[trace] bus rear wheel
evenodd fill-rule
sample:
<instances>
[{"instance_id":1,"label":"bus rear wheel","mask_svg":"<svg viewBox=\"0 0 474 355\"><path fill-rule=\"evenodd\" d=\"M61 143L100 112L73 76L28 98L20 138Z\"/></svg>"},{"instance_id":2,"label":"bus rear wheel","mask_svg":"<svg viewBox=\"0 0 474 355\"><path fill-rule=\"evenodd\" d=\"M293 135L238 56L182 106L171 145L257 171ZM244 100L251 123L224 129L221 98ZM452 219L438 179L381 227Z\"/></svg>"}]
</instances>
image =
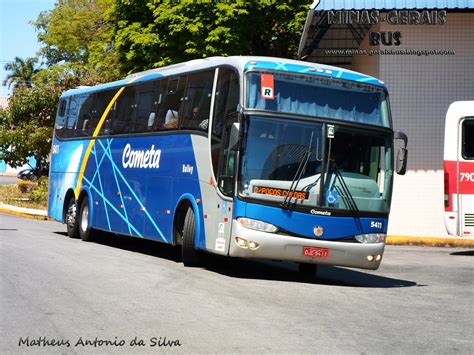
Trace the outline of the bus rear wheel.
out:
<instances>
[{"instance_id":1,"label":"bus rear wheel","mask_svg":"<svg viewBox=\"0 0 474 355\"><path fill-rule=\"evenodd\" d=\"M77 205L75 200L72 196L69 200L68 205L65 216L65 220L67 228L67 233L70 238L79 238L79 228L77 214Z\"/></svg>"},{"instance_id":2,"label":"bus rear wheel","mask_svg":"<svg viewBox=\"0 0 474 355\"><path fill-rule=\"evenodd\" d=\"M183 264L188 267L199 266L201 262L201 255L199 251L195 249L195 217L193 209L189 207L186 213L183 229L182 236L182 256Z\"/></svg>"},{"instance_id":3,"label":"bus rear wheel","mask_svg":"<svg viewBox=\"0 0 474 355\"><path fill-rule=\"evenodd\" d=\"M95 238L95 230L92 229L89 222L89 204L87 196L82 199L78 222L79 235L83 241L93 241Z\"/></svg>"}]
</instances>

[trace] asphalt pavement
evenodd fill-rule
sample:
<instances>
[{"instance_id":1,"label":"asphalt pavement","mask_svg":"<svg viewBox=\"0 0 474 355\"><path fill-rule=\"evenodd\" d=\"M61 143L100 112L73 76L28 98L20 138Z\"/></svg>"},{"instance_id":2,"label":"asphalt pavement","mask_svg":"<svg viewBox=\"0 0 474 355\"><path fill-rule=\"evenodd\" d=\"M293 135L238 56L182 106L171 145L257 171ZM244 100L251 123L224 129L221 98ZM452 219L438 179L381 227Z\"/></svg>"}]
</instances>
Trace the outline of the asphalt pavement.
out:
<instances>
[{"instance_id":1,"label":"asphalt pavement","mask_svg":"<svg viewBox=\"0 0 474 355\"><path fill-rule=\"evenodd\" d=\"M35 220L0 214L0 353L170 353L239 353L474 353L474 251L468 249L388 246L380 269L376 271L359 270L334 267L321 267L317 279L310 281L301 278L293 263L266 262L210 257L204 268L183 268L177 249L158 243L132 238L104 235L99 243L87 243L66 237L64 225L55 222Z\"/></svg>"}]
</instances>

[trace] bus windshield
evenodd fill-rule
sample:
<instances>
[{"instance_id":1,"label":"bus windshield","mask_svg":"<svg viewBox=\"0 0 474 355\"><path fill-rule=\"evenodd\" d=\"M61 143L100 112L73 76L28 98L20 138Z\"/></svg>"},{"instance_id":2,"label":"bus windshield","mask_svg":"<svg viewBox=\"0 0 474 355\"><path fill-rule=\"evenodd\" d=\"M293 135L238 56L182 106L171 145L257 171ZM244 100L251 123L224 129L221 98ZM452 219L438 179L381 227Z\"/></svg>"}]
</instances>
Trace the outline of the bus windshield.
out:
<instances>
[{"instance_id":1,"label":"bus windshield","mask_svg":"<svg viewBox=\"0 0 474 355\"><path fill-rule=\"evenodd\" d=\"M324 207L352 211L388 212L390 201L392 174L391 140L389 134L314 122L251 115L247 116L239 191L242 197L259 199L281 204L290 197L293 204L310 207ZM333 133L327 138L322 133L329 130ZM323 190L319 185L324 181Z\"/></svg>"},{"instance_id":2,"label":"bus windshield","mask_svg":"<svg viewBox=\"0 0 474 355\"><path fill-rule=\"evenodd\" d=\"M330 80L313 75L306 75L283 73L275 73L267 74L256 72L249 72L247 76L247 108L252 109L311 116L333 119L390 127L390 119L386 93L380 88L365 84L332 79ZM265 96L261 93L270 85L270 95Z\"/></svg>"}]
</instances>

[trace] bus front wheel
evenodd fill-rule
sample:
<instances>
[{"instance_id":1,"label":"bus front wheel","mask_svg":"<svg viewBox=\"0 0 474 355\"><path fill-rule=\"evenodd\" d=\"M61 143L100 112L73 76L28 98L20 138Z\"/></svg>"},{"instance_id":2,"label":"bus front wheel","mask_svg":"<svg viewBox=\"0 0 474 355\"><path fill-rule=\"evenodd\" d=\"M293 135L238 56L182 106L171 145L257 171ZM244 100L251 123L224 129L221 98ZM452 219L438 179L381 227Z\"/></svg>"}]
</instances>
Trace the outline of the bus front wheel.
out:
<instances>
[{"instance_id":1,"label":"bus front wheel","mask_svg":"<svg viewBox=\"0 0 474 355\"><path fill-rule=\"evenodd\" d=\"M200 265L201 260L201 256L199 251L195 249L195 217L193 209L189 207L186 213L183 229L182 238L182 256L183 264L189 267L196 266Z\"/></svg>"},{"instance_id":2,"label":"bus front wheel","mask_svg":"<svg viewBox=\"0 0 474 355\"><path fill-rule=\"evenodd\" d=\"M87 196L82 199L78 222L79 235L83 241L93 241L95 238L95 231L91 227L89 221L89 204Z\"/></svg>"},{"instance_id":3,"label":"bus front wheel","mask_svg":"<svg viewBox=\"0 0 474 355\"><path fill-rule=\"evenodd\" d=\"M67 233L69 237L74 238L78 238L79 236L79 229L77 211L77 205L75 199L71 197L69 200L68 205L65 216L65 220L67 228Z\"/></svg>"}]
</instances>

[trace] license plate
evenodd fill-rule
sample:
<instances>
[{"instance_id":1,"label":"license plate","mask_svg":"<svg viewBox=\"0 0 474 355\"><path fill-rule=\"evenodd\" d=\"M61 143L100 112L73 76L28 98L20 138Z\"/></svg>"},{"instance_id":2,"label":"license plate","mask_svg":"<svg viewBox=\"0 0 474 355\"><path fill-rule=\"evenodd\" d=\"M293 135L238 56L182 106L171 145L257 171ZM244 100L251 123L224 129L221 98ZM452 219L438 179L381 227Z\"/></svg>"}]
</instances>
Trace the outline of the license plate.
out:
<instances>
[{"instance_id":1,"label":"license plate","mask_svg":"<svg viewBox=\"0 0 474 355\"><path fill-rule=\"evenodd\" d=\"M321 258L323 259L328 258L328 250L327 248L307 247L303 247L303 255L308 257L317 258Z\"/></svg>"}]
</instances>

